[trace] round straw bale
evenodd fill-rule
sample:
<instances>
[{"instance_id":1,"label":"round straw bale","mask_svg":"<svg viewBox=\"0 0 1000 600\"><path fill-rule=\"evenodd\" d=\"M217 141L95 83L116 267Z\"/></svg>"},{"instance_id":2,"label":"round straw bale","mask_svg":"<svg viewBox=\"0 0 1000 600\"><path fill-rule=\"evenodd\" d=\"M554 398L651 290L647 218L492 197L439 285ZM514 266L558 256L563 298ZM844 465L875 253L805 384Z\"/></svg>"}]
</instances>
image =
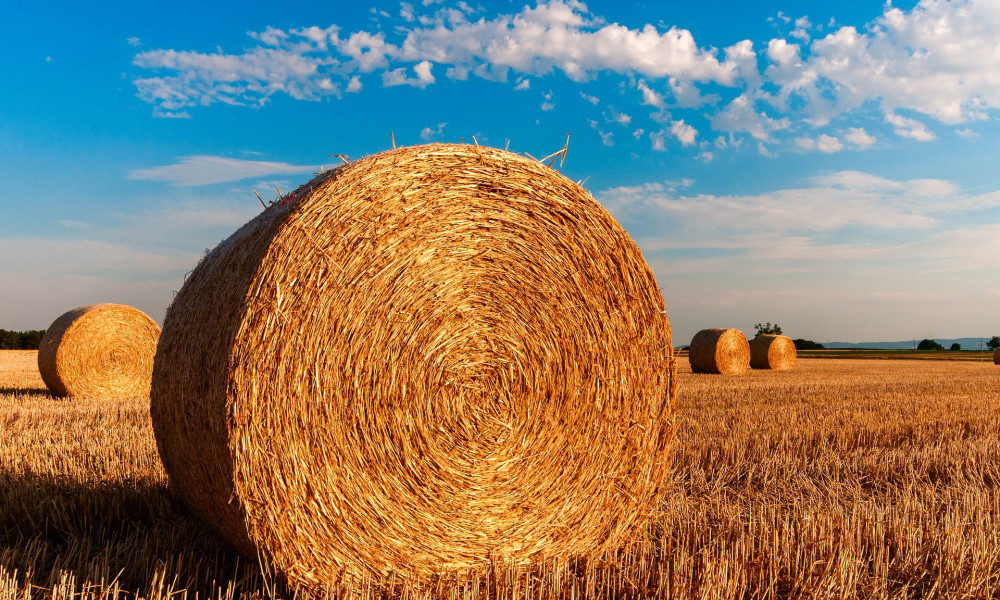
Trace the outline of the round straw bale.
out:
<instances>
[{"instance_id":1,"label":"round straw bale","mask_svg":"<svg viewBox=\"0 0 1000 600\"><path fill-rule=\"evenodd\" d=\"M55 320L46 331L40 343L38 354L38 365L41 376L52 393L59 396L84 396L117 398L149 395L153 365L160 328L149 316L131 306L109 303L102 303L77 308L67 312Z\"/></svg>"},{"instance_id":2,"label":"round straw bale","mask_svg":"<svg viewBox=\"0 0 1000 600\"><path fill-rule=\"evenodd\" d=\"M582 188L537 161L481 146L435 144L385 151L323 174L264 211L214 250L194 270L168 310L154 370L151 410L158 446L172 485L194 513L249 556L259 556L296 589L324 590L343 577L387 575L413 577L475 569L617 549L655 509L666 483L676 378L669 325L662 297L642 254L618 223Z\"/></svg>"},{"instance_id":3,"label":"round straw bale","mask_svg":"<svg viewBox=\"0 0 1000 600\"><path fill-rule=\"evenodd\" d=\"M999 365L1000 365L1000 348L995 348L993 356L993 360L994 364Z\"/></svg>"},{"instance_id":4,"label":"round straw bale","mask_svg":"<svg viewBox=\"0 0 1000 600\"><path fill-rule=\"evenodd\" d=\"M750 348L745 336L739 329L714 328L699 331L692 340L689 349L689 359L693 373L738 374L743 373L749 369L750 357Z\"/></svg>"},{"instance_id":5,"label":"round straw bale","mask_svg":"<svg viewBox=\"0 0 1000 600\"><path fill-rule=\"evenodd\" d=\"M749 342L750 352L750 366L755 369L788 370L793 368L797 357L797 352L793 341L784 335L760 334Z\"/></svg>"}]
</instances>

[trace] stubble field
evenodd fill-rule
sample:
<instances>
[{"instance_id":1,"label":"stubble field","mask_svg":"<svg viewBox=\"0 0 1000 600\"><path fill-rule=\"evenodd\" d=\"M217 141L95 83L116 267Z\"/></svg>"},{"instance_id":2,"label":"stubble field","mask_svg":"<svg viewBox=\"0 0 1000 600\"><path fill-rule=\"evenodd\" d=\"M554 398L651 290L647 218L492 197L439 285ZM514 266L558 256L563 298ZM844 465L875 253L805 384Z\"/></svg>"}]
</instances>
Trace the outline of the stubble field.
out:
<instances>
[{"instance_id":1,"label":"stubble field","mask_svg":"<svg viewBox=\"0 0 1000 600\"><path fill-rule=\"evenodd\" d=\"M340 591L342 597L419 596L454 598L593 598L984 598L1000 596L1000 367L985 362L943 361L800 359L794 372L756 372L730 377L691 374L685 359L681 359L672 486L645 536L612 556L541 564L527 571L498 569L476 580L423 582L418 586L381 586L375 581L358 581ZM227 598L280 596L253 560L240 557L190 516L171 496L152 433L146 398L123 401L55 399L48 395L38 374L33 351L0 351L0 600L38 598Z\"/></svg>"}]
</instances>

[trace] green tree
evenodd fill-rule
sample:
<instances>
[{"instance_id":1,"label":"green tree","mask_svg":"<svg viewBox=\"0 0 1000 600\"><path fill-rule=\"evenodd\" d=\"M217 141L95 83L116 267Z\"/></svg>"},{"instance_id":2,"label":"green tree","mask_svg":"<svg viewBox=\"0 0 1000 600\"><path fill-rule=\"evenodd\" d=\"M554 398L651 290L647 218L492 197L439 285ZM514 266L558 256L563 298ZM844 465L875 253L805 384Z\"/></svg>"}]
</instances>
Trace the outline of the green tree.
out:
<instances>
[{"instance_id":1,"label":"green tree","mask_svg":"<svg viewBox=\"0 0 1000 600\"><path fill-rule=\"evenodd\" d=\"M951 344L950 349L952 351L960 351L962 346L958 343L955 343Z\"/></svg>"},{"instance_id":2,"label":"green tree","mask_svg":"<svg viewBox=\"0 0 1000 600\"><path fill-rule=\"evenodd\" d=\"M45 332L44 330L29 330L27 331L19 332L18 348L22 349L38 349L42 338Z\"/></svg>"},{"instance_id":3,"label":"green tree","mask_svg":"<svg viewBox=\"0 0 1000 600\"><path fill-rule=\"evenodd\" d=\"M38 349L41 340L45 332L44 330L13 331L0 329L0 350L21 349Z\"/></svg>"},{"instance_id":4,"label":"green tree","mask_svg":"<svg viewBox=\"0 0 1000 600\"><path fill-rule=\"evenodd\" d=\"M764 334L782 335L782 331L781 327L777 323L773 324L769 322L765 324L759 323L755 324L756 336L754 337Z\"/></svg>"},{"instance_id":5,"label":"green tree","mask_svg":"<svg viewBox=\"0 0 1000 600\"><path fill-rule=\"evenodd\" d=\"M809 350L824 349L824 345L811 340L807 340L800 338L793 340L793 344L797 350Z\"/></svg>"},{"instance_id":6,"label":"green tree","mask_svg":"<svg viewBox=\"0 0 1000 600\"><path fill-rule=\"evenodd\" d=\"M940 344L933 340L927 339L923 339L917 346L917 350L944 350L944 347Z\"/></svg>"},{"instance_id":7,"label":"green tree","mask_svg":"<svg viewBox=\"0 0 1000 600\"><path fill-rule=\"evenodd\" d=\"M18 347L19 337L17 332L0 329L0 350L13 349L17 349Z\"/></svg>"},{"instance_id":8,"label":"green tree","mask_svg":"<svg viewBox=\"0 0 1000 600\"><path fill-rule=\"evenodd\" d=\"M994 350L1000 347L1000 336L993 336L986 344L989 349Z\"/></svg>"}]
</instances>

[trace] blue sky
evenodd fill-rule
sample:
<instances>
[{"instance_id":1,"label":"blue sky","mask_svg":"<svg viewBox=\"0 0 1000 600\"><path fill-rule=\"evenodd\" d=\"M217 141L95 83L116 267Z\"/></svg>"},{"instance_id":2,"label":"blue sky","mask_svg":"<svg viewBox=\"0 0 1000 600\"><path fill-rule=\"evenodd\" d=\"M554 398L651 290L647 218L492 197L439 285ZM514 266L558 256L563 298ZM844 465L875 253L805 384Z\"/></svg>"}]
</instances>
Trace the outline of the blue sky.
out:
<instances>
[{"instance_id":1,"label":"blue sky","mask_svg":"<svg viewBox=\"0 0 1000 600\"><path fill-rule=\"evenodd\" d=\"M399 144L466 140L538 156L557 151L571 134L563 174L584 184L628 229L657 275L679 345L703 328L725 326L752 333L754 322L779 322L789 335L818 340L860 341L1000 335L1000 47L1000 3L969 0L906 2L538 2L445 3L416 1L376 3L148 3L5 3L0 6L0 207L0 328L43 328L69 308L100 301L131 303L158 321L197 259L261 209L253 189L268 199L293 188L341 154L356 158Z\"/></svg>"}]
</instances>

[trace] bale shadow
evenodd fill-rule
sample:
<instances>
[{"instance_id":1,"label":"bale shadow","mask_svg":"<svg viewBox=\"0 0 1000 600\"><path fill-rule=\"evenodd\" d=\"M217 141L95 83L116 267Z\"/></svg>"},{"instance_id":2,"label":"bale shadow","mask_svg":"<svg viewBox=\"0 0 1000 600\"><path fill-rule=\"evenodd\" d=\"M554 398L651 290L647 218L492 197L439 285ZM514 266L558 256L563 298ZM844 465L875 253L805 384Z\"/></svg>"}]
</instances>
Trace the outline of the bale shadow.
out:
<instances>
[{"instance_id":1,"label":"bale shadow","mask_svg":"<svg viewBox=\"0 0 1000 600\"><path fill-rule=\"evenodd\" d=\"M118 585L122 589L148 597L162 593L164 586L205 597L237 597L247 593L263 597L266 591L265 582L257 563L242 556L190 514L163 483L137 480L108 483L80 481L40 474L15 474L0 472L0 566L9 573L16 571L22 579L16 583L51 590L66 572L73 573L79 592Z\"/></svg>"},{"instance_id":2,"label":"bale shadow","mask_svg":"<svg viewBox=\"0 0 1000 600\"><path fill-rule=\"evenodd\" d=\"M50 399L56 397L46 388L39 388L35 387L31 388L19 387L0 387L0 396L5 395L11 395L16 397L23 396L41 396Z\"/></svg>"}]
</instances>

